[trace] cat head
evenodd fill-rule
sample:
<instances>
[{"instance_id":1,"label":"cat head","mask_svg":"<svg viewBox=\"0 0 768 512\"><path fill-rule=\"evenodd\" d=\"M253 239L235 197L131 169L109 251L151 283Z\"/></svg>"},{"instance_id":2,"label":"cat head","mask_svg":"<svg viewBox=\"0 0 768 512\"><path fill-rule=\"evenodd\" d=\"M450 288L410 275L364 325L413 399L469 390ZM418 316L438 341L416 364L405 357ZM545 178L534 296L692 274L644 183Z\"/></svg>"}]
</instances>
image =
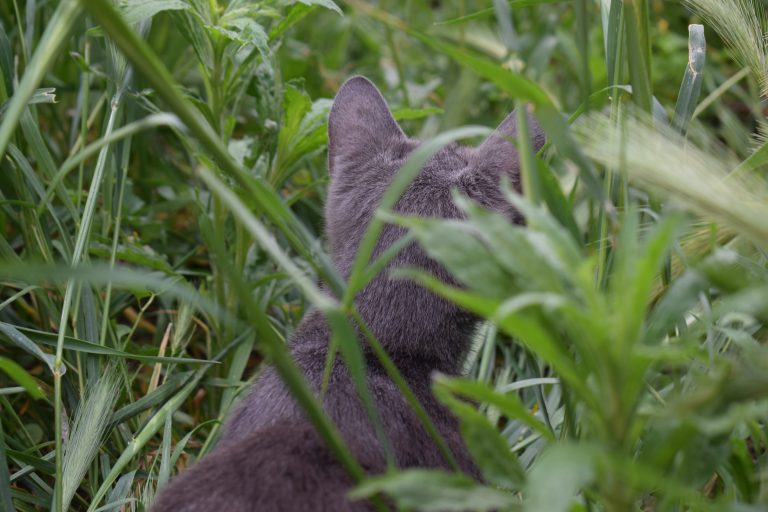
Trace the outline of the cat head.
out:
<instances>
[{"instance_id":1,"label":"cat head","mask_svg":"<svg viewBox=\"0 0 768 512\"><path fill-rule=\"evenodd\" d=\"M365 228L378 205L383 193L410 153L419 145L419 141L407 137L391 113L383 96L369 80L360 75L348 80L338 92L329 116L329 152L328 165L331 182L326 211L327 230L333 258L340 262L353 256ZM502 176L506 176L516 190L521 191L519 156L515 144L517 140L517 115L513 111L484 142L475 148L451 143L433 156L401 199L397 210L414 215L452 218L462 216L453 204L451 191L454 187L487 208L506 214L512 221L521 222L519 215L504 198L500 187ZM544 143L544 135L534 117L528 114L528 123L534 150L538 151Z\"/></svg>"},{"instance_id":2,"label":"cat head","mask_svg":"<svg viewBox=\"0 0 768 512\"><path fill-rule=\"evenodd\" d=\"M419 142L406 136L392 115L384 99L372 83L361 76L347 80L338 93L329 116L329 162L330 184L326 207L326 225L331 255L342 276L348 277L363 235L389 184ZM470 336L478 318L407 279L390 279L389 268L412 267L423 269L445 282L455 284L451 276L416 243L411 243L400 250L389 263L356 297L358 311L390 355L404 372L418 367L452 373L468 348ZM457 189L485 207L503 213L512 221L523 221L504 196L501 185L502 176L506 176L519 191L520 183L518 153L513 142L517 137L516 118L514 112L477 148L453 144L444 147L429 160L401 197L394 209L400 213L425 217L460 218L464 215L454 203L453 189ZM404 235L404 229L395 225L385 225L374 252L374 258ZM533 145L538 150L545 140L534 119L529 116ZM428 371L411 372L428 376Z\"/></svg>"}]
</instances>

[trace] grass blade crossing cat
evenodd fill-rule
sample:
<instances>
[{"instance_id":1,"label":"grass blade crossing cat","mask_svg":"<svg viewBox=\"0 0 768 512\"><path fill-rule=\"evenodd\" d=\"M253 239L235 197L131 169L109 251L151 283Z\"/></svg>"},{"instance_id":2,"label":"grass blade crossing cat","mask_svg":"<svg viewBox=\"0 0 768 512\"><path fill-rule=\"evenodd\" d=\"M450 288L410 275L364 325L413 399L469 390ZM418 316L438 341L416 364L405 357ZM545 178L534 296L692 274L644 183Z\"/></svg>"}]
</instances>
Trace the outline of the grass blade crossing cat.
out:
<instances>
[{"instance_id":1,"label":"grass blade crossing cat","mask_svg":"<svg viewBox=\"0 0 768 512\"><path fill-rule=\"evenodd\" d=\"M359 511L371 508L368 502L350 502L344 497L352 482L298 408L274 371L268 369L231 417L218 448L170 483L161 493L153 511ZM383 97L371 82L361 76L349 79L337 93L329 118L329 169L331 180L326 209L326 228L331 255L342 277L348 277L362 236L390 181L420 142L407 138L392 116ZM478 319L410 281L389 279L386 268L358 294L356 304L360 313L390 355L448 443L464 472L477 473L461 442L456 422L430 393L430 375L435 371L456 375ZM489 209L506 213L514 221L521 221L500 190L501 176L508 176L519 190L518 153L510 140L516 136L515 113L509 115L489 138L476 149L451 143L432 157L398 202L396 211L411 215L457 218L462 214L453 203L451 192L454 187ZM445 461L398 390L371 354L366 352L369 385L400 467L446 467ZM366 472L375 473L385 470L385 456L344 365L337 360L322 404ZM310 310L292 337L291 352L312 386L319 391L331 332L320 312ZM447 282L453 282L447 272L414 243L401 250L386 267L410 266L426 269ZM404 234L402 227L387 225L379 239L374 258ZM544 137L532 117L529 122L535 150L542 146Z\"/></svg>"}]
</instances>

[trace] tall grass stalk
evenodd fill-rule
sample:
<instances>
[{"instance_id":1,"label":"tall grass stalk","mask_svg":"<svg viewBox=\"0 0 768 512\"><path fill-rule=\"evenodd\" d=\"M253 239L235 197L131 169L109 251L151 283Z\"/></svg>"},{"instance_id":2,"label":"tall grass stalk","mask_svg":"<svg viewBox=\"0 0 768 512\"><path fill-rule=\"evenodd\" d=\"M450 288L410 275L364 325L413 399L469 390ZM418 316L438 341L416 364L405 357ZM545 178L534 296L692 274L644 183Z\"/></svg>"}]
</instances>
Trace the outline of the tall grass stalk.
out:
<instances>
[{"instance_id":1,"label":"tall grass stalk","mask_svg":"<svg viewBox=\"0 0 768 512\"><path fill-rule=\"evenodd\" d=\"M587 154L610 169L625 169L630 178L677 202L683 203L705 217L716 219L749 236L757 242L768 240L768 227L763 221L768 215L768 190L764 183L753 177L742 175L729 176L729 172L735 168L736 163L726 155L698 149L673 132L654 128L647 119L630 117L619 127L613 126L609 118L601 115L593 115L579 129L580 139Z\"/></svg>"},{"instance_id":2,"label":"tall grass stalk","mask_svg":"<svg viewBox=\"0 0 768 512\"><path fill-rule=\"evenodd\" d=\"M760 85L762 96L768 96L768 40L766 40L766 31L768 24L763 3L759 1L749 0L684 0L685 4L702 16L706 23L714 29L732 49L736 58L745 66L749 67Z\"/></svg>"},{"instance_id":3,"label":"tall grass stalk","mask_svg":"<svg viewBox=\"0 0 768 512\"><path fill-rule=\"evenodd\" d=\"M70 429L68 439L64 447L63 466L63 472L56 485L62 489L55 494L57 498L61 495L63 501L53 507L62 510L68 510L73 497L83 478L92 460L96 457L108 427L111 413L119 395L118 388L118 382L111 370L107 369L96 382L89 383L88 389L75 413L74 420Z\"/></svg>"},{"instance_id":4,"label":"tall grass stalk","mask_svg":"<svg viewBox=\"0 0 768 512\"><path fill-rule=\"evenodd\" d=\"M57 481L61 481L63 475L62 424L64 411L62 403L61 388L61 380L64 370L63 358L64 344L72 303L73 295L77 286L74 281L69 281L66 285L59 324L54 375L54 389L56 433L56 457ZM71 266L79 265L84 255L86 245L91 235L91 231L96 204L101 188L106 168L109 146L104 146L100 152L81 220L73 252L70 261ZM111 102L111 108L105 131L107 135L111 134L115 123L119 115L121 106L122 90L118 90ZM57 486L54 510L61 511L65 509L64 504L63 486Z\"/></svg>"}]
</instances>

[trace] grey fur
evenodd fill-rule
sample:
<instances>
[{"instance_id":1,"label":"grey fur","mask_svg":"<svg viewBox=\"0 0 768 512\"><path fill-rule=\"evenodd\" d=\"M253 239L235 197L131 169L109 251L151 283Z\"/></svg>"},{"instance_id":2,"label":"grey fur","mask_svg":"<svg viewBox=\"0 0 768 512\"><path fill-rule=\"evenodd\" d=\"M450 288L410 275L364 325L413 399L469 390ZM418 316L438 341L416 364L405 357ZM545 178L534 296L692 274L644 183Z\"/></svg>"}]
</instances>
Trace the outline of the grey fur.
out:
<instances>
[{"instance_id":1,"label":"grey fur","mask_svg":"<svg viewBox=\"0 0 768 512\"><path fill-rule=\"evenodd\" d=\"M297 406L271 367L237 408L226 427L219 448L179 476L161 494L153 511L353 511L370 510L368 502L350 502L344 495L352 484ZM329 170L331 181L326 210L327 234L332 258L342 276L348 277L361 237L392 178L419 142L404 135L375 86L362 76L349 79L338 92L329 117ZM430 375L435 371L457 375L477 318L410 281L390 279L385 269L359 293L355 301L363 318L389 353L447 441L464 472L477 476L476 469L463 447L455 421L430 393ZM512 220L521 220L504 199L499 188L501 176L506 174L519 188L518 153L510 140L516 136L515 113L509 115L494 133L477 149L451 144L436 154L425 166L395 207L401 213L431 217L458 218L462 215L452 201L451 190L457 188L486 207L507 213ZM366 348L369 385L400 467L448 467L398 390ZM343 364L336 361L323 406L366 471L374 473L385 471L385 458ZM320 386L330 333L322 314L311 310L293 335L290 346L293 356L316 391ZM401 250L386 268L406 266L424 268L446 282L452 282L451 276L414 243ZM389 224L382 232L374 258L404 234L403 229ZM543 145L543 136L533 117L528 117L535 149Z\"/></svg>"}]
</instances>

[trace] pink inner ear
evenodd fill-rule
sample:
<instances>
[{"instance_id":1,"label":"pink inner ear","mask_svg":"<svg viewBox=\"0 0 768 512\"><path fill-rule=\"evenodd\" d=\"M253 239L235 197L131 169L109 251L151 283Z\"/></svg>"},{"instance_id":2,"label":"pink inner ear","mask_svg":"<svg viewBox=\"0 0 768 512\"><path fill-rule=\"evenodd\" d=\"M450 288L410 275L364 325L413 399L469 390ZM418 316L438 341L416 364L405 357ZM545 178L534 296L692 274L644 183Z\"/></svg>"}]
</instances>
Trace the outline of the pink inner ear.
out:
<instances>
[{"instance_id":1,"label":"pink inner ear","mask_svg":"<svg viewBox=\"0 0 768 512\"><path fill-rule=\"evenodd\" d=\"M329 171L333 177L337 169L346 165L352 165L374 155L376 151L381 151L396 140L401 140L406 137L393 117L384 98L375 86L367 79L361 76L356 76L349 79L338 92L329 116L328 128L329 140Z\"/></svg>"}]
</instances>

